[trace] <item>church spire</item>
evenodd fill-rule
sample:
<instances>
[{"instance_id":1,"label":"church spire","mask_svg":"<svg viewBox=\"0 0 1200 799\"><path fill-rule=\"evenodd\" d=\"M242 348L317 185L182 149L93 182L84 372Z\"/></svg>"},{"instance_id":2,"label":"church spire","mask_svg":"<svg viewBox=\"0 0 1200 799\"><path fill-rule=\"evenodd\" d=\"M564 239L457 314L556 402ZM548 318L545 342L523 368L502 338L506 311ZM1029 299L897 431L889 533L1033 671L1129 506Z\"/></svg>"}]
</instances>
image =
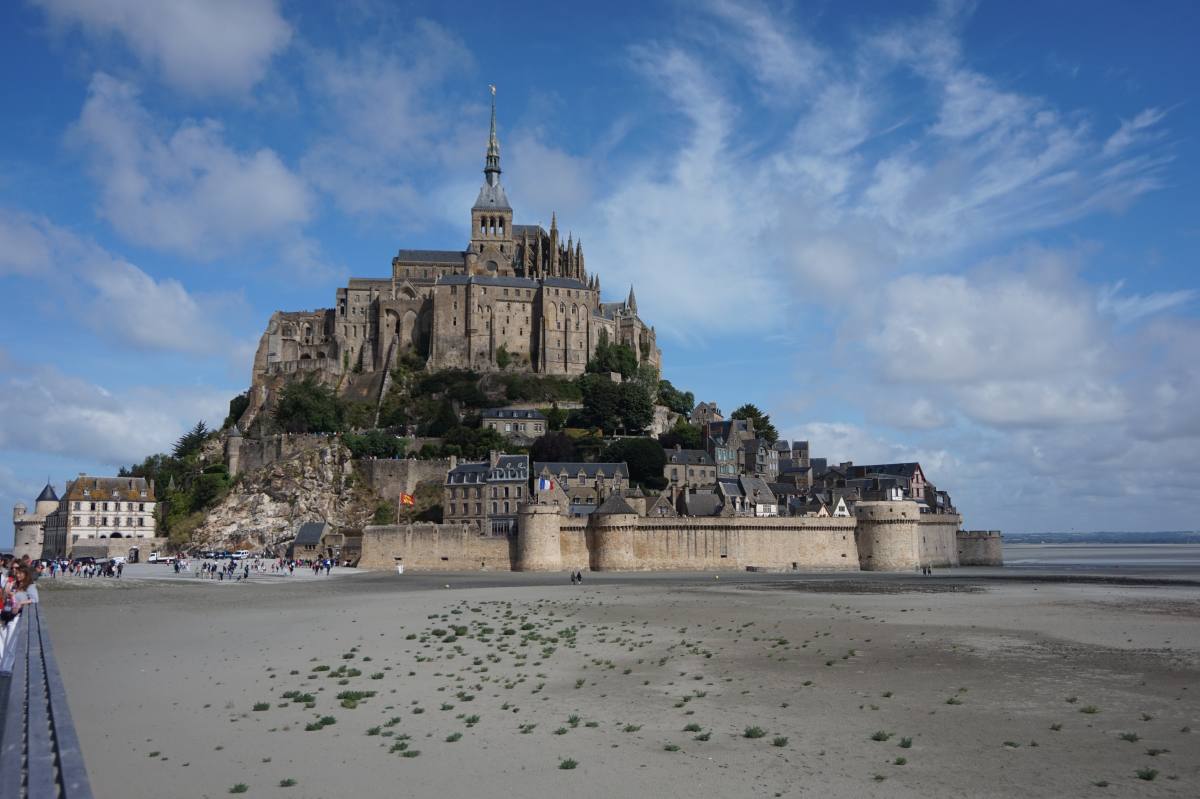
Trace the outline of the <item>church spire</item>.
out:
<instances>
[{"instance_id":1,"label":"church spire","mask_svg":"<svg viewBox=\"0 0 1200 799\"><path fill-rule=\"evenodd\" d=\"M631 285L629 294L626 303L629 310L636 315L637 313L637 305L635 296L633 286Z\"/></svg>"},{"instance_id":2,"label":"church spire","mask_svg":"<svg viewBox=\"0 0 1200 799\"><path fill-rule=\"evenodd\" d=\"M491 106L490 129L484 173L489 186L496 186L499 180L500 168L500 152L496 130L496 89L495 84L489 85L491 96Z\"/></svg>"}]
</instances>

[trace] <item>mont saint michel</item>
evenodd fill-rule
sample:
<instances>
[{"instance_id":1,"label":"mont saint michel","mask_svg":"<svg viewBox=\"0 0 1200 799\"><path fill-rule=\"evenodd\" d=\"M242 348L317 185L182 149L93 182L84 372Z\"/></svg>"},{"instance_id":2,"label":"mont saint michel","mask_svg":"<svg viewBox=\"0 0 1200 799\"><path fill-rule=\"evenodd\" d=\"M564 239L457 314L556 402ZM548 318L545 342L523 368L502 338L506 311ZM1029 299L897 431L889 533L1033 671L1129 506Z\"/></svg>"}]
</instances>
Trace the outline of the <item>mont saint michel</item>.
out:
<instances>
[{"instance_id":1,"label":"mont saint michel","mask_svg":"<svg viewBox=\"0 0 1200 799\"><path fill-rule=\"evenodd\" d=\"M1186 4L1098 4L1077 10L995 0L852 6L800 0L505 5L274 0L23 0L0 5L5 125L0 127L0 503L13 514L0 533L0 799L370 799L510 796L921 799L1130 796L1190 799L1200 793L1200 546L1193 475L1200 471L1200 283L1194 273L1200 17Z\"/></svg>"}]
</instances>

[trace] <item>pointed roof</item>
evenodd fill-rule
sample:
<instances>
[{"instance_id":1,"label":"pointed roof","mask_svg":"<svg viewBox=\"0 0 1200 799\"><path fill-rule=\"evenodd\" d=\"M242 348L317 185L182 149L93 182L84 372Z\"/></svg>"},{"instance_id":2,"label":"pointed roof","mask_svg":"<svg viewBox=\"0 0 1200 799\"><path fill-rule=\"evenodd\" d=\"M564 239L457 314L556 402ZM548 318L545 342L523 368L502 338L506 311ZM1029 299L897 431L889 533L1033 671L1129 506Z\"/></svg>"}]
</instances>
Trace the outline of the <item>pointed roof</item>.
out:
<instances>
[{"instance_id":1,"label":"pointed roof","mask_svg":"<svg viewBox=\"0 0 1200 799\"><path fill-rule=\"evenodd\" d=\"M228 435L229 438L242 438L242 434L235 421L235 423L232 426Z\"/></svg>"},{"instance_id":2,"label":"pointed roof","mask_svg":"<svg viewBox=\"0 0 1200 799\"><path fill-rule=\"evenodd\" d=\"M636 515L636 511L617 493L612 493L597 509L595 513L599 515L608 515L625 514Z\"/></svg>"},{"instance_id":3,"label":"pointed roof","mask_svg":"<svg viewBox=\"0 0 1200 799\"><path fill-rule=\"evenodd\" d=\"M35 502L50 501L57 502L59 499L52 485L48 482L36 499Z\"/></svg>"},{"instance_id":4,"label":"pointed roof","mask_svg":"<svg viewBox=\"0 0 1200 799\"><path fill-rule=\"evenodd\" d=\"M491 84L490 88L492 96L490 130L484 170L485 181L475 202L472 210L512 210L500 181L500 151L496 131L496 121L495 86Z\"/></svg>"},{"instance_id":5,"label":"pointed roof","mask_svg":"<svg viewBox=\"0 0 1200 799\"><path fill-rule=\"evenodd\" d=\"M637 312L637 303L632 284L630 290L626 303L629 310L636 314Z\"/></svg>"}]
</instances>

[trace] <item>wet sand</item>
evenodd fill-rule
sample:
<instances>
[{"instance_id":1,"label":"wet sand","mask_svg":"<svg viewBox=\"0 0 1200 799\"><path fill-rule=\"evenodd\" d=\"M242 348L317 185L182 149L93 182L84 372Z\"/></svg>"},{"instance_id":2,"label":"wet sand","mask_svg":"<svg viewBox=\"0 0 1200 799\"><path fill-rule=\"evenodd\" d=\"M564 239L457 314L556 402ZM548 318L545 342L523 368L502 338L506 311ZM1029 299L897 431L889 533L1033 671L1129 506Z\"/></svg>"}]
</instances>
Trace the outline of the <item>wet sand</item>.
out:
<instances>
[{"instance_id":1,"label":"wet sand","mask_svg":"<svg viewBox=\"0 0 1200 799\"><path fill-rule=\"evenodd\" d=\"M703 796L1196 796L1200 786L1200 586L996 581L960 569L929 579L903 575L593 575L577 588L560 575L358 575L315 580L216 584L182 580L126 580L123 584L51 585L42 594L93 786L98 797L219 797L241 783L250 797Z\"/></svg>"}]
</instances>

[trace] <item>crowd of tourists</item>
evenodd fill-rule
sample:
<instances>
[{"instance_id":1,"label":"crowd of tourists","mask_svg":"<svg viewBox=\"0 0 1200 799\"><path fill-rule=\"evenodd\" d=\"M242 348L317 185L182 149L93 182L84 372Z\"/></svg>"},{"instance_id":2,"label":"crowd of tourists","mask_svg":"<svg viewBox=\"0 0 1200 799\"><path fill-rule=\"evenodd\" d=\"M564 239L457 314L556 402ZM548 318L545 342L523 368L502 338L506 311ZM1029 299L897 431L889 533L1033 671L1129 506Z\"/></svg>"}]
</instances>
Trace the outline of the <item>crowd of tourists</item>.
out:
<instances>
[{"instance_id":1,"label":"crowd of tourists","mask_svg":"<svg viewBox=\"0 0 1200 799\"><path fill-rule=\"evenodd\" d=\"M16 626L13 622L18 618L24 608L39 601L38 592L36 583L42 572L42 565L31 560L28 556L18 559L10 555L4 555L0 562L0 654L4 651L8 638L12 633Z\"/></svg>"}]
</instances>

